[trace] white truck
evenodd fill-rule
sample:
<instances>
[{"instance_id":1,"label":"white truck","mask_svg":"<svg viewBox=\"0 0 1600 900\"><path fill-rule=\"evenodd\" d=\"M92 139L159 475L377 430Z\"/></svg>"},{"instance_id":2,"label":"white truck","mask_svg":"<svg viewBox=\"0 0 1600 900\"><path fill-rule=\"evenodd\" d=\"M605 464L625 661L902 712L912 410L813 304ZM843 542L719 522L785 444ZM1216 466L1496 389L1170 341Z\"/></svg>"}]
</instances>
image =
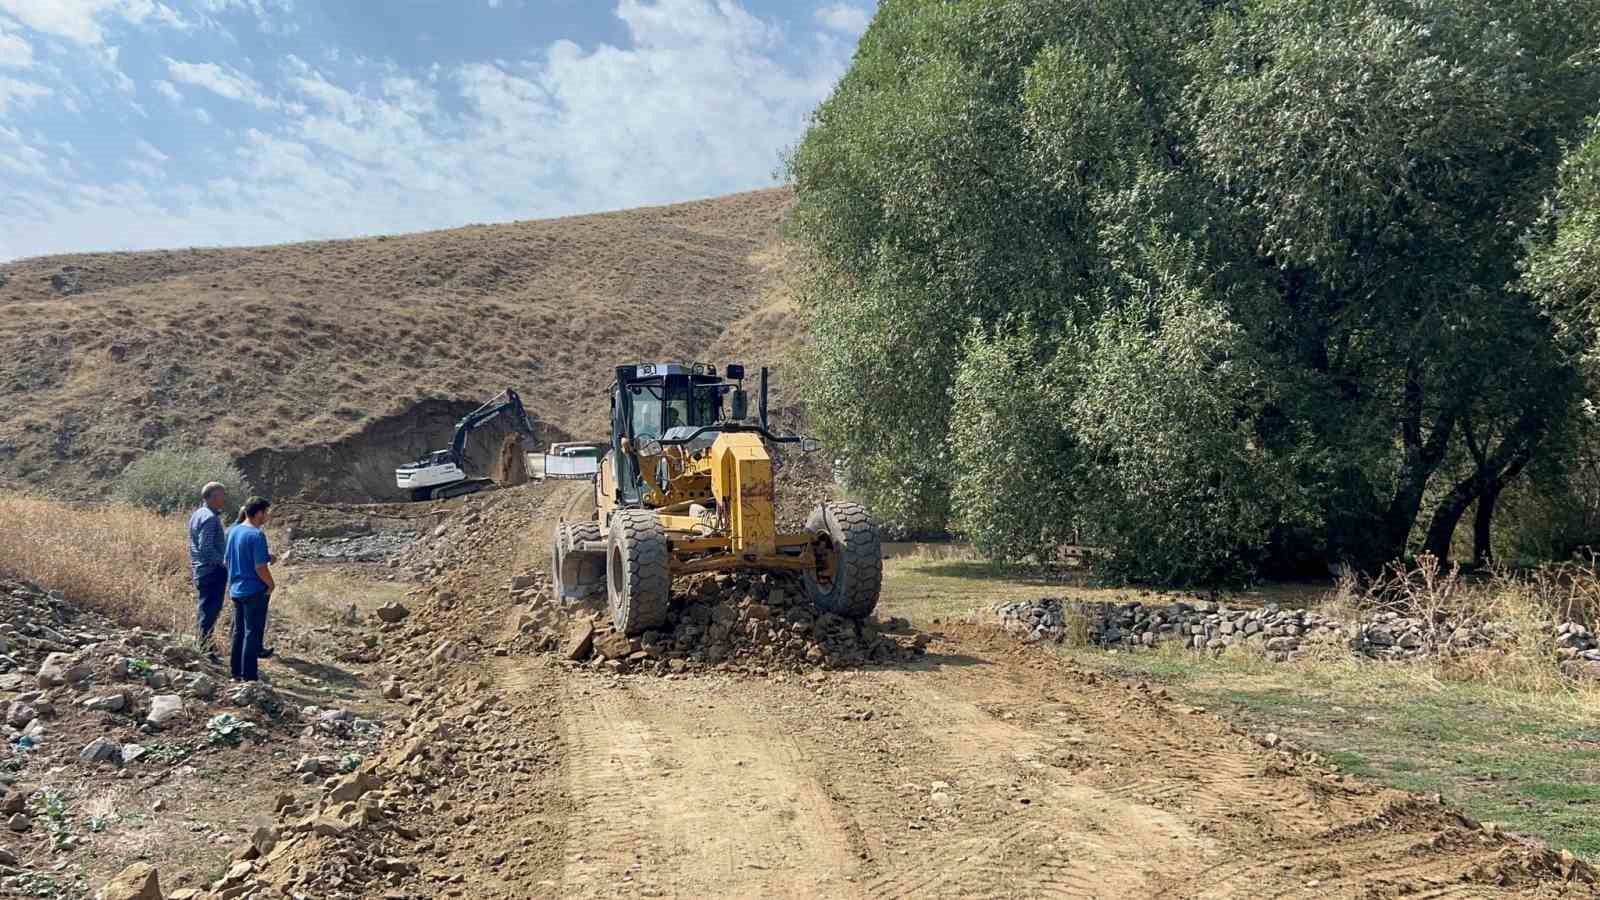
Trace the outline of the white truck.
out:
<instances>
[{"instance_id":1,"label":"white truck","mask_svg":"<svg viewBox=\"0 0 1600 900\"><path fill-rule=\"evenodd\" d=\"M561 442L552 444L544 454L528 453L528 468L531 476L541 480L546 478L565 479L591 479L598 473L599 462L605 448L604 443L592 442Z\"/></svg>"}]
</instances>

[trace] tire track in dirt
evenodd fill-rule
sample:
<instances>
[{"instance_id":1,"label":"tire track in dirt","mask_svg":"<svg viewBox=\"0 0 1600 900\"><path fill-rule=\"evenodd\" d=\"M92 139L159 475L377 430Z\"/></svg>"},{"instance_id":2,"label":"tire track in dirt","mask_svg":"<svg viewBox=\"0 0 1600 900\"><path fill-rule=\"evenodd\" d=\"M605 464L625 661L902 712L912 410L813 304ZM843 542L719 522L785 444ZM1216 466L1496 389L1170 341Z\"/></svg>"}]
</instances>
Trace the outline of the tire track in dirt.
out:
<instances>
[{"instance_id":1,"label":"tire track in dirt","mask_svg":"<svg viewBox=\"0 0 1600 900\"><path fill-rule=\"evenodd\" d=\"M909 724L923 735L937 766L971 788L996 782L996 774L1027 796L1001 810L993 824L960 822L947 834L939 835L920 860L892 868L870 886L869 895L890 898L963 896L1066 897L1150 896L1163 882L1155 863L1199 855L1205 842L1171 814L1068 779L1039 760L1057 741L994 715L982 707L1010 698L1005 673L987 672L988 691L969 694L966 667L936 666L924 669L882 673L882 686L901 696ZM945 848L952 842L973 852L955 855Z\"/></svg>"},{"instance_id":2,"label":"tire track in dirt","mask_svg":"<svg viewBox=\"0 0 1600 900\"><path fill-rule=\"evenodd\" d=\"M760 896L825 896L859 862L850 854L848 837L833 816L829 799L808 772L807 760L781 735L771 733L722 697L707 703L693 682L641 681L613 687L595 678L563 709L563 728L570 751L566 766L569 791L580 805L576 817L586 824L567 845L561 893L576 895Z\"/></svg>"}]
</instances>

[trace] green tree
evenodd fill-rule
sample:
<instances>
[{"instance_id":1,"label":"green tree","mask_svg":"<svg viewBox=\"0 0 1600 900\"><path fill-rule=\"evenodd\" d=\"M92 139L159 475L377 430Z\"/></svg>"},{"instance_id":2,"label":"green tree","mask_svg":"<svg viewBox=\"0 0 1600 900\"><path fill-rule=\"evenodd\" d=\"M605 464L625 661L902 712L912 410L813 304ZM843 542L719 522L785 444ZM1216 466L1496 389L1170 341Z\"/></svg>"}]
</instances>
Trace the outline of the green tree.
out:
<instances>
[{"instance_id":1,"label":"green tree","mask_svg":"<svg viewBox=\"0 0 1600 900\"><path fill-rule=\"evenodd\" d=\"M163 514L196 507L200 504L199 492L204 485L213 481L223 483L231 504L242 504L252 488L227 453L209 448L168 448L147 453L128 465L119 478L115 488L115 496L124 502Z\"/></svg>"},{"instance_id":2,"label":"green tree","mask_svg":"<svg viewBox=\"0 0 1600 900\"><path fill-rule=\"evenodd\" d=\"M994 552L1050 538L1055 523L1074 521L1104 538L1139 577L1192 580L1256 561L1349 559L1369 565L1403 554L1420 518L1431 547L1481 495L1496 493L1531 460L1573 394L1570 366L1549 350L1550 326L1515 283L1524 235L1554 180L1562 141L1578 134L1600 95L1597 3L1337 0L1154 3L1147 0L884 0L848 72L787 164L798 197L789 228L804 261L796 295L812 330L809 400L825 437L847 449L858 486L883 516L926 527L956 521ZM1472 474L1461 492L1428 490L1453 452L1474 448ZM1014 476L1050 488L1025 505L994 460L1042 469ZM1009 446L1037 434L1047 449ZM1029 404L1075 410L1056 417Z\"/></svg>"}]
</instances>

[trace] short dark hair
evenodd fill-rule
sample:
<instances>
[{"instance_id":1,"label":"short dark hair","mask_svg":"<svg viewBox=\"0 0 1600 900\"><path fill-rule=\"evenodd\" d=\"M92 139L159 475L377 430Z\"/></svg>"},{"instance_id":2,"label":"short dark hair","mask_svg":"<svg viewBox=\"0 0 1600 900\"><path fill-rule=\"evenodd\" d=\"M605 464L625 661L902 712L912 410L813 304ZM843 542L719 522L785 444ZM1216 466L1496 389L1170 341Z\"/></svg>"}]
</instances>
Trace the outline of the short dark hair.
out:
<instances>
[{"instance_id":1,"label":"short dark hair","mask_svg":"<svg viewBox=\"0 0 1600 900\"><path fill-rule=\"evenodd\" d=\"M257 515L271 507L271 503L268 499L258 496L251 496L240 509L240 521L244 521Z\"/></svg>"}]
</instances>

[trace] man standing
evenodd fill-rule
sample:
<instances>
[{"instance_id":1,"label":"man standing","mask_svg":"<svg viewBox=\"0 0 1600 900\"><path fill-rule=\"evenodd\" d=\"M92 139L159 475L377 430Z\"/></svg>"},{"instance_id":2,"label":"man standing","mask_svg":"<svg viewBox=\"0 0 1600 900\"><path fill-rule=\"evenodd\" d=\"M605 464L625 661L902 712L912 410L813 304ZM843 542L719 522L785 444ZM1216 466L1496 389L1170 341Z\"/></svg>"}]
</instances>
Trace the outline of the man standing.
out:
<instances>
[{"instance_id":1,"label":"man standing","mask_svg":"<svg viewBox=\"0 0 1600 900\"><path fill-rule=\"evenodd\" d=\"M201 490L201 504L190 516L188 522L189 548L193 580L197 590L196 633L197 647L213 664L221 662L211 642L213 630L221 611L228 580L224 552L224 530L220 514L226 502L225 487L219 482L209 482Z\"/></svg>"},{"instance_id":2,"label":"man standing","mask_svg":"<svg viewBox=\"0 0 1600 900\"><path fill-rule=\"evenodd\" d=\"M235 604L229 666L235 681L259 681L258 667L270 593L275 586L269 567L271 556L263 529L270 518L270 501L260 497L252 497L243 505L243 520L228 532L225 549L229 594Z\"/></svg>"}]
</instances>

